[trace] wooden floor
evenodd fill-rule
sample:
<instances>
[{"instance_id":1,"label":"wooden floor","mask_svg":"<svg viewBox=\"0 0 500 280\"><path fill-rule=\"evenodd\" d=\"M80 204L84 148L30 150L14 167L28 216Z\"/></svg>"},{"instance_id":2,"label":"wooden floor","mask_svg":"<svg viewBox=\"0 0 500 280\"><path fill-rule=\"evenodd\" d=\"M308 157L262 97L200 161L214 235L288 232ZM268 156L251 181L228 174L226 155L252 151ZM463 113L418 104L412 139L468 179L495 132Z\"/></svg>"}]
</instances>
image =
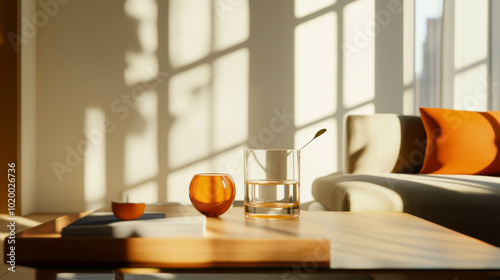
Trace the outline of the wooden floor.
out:
<instances>
[{"instance_id":1,"label":"wooden floor","mask_svg":"<svg viewBox=\"0 0 500 280\"><path fill-rule=\"evenodd\" d=\"M0 280L11 280L24 279L28 280L35 279L35 273L34 269L23 267L16 266L15 274L7 269L11 266L4 263L3 244L4 239L9 235L9 228L6 226L10 223L7 219L12 217L4 214L0 214L0 241L1 239L0 248L2 253L0 257L1 262L0 265ZM65 213L57 213L53 214L33 214L22 217L17 217L16 226L16 232L19 232L31 227L33 227L58 217L67 214Z\"/></svg>"}]
</instances>

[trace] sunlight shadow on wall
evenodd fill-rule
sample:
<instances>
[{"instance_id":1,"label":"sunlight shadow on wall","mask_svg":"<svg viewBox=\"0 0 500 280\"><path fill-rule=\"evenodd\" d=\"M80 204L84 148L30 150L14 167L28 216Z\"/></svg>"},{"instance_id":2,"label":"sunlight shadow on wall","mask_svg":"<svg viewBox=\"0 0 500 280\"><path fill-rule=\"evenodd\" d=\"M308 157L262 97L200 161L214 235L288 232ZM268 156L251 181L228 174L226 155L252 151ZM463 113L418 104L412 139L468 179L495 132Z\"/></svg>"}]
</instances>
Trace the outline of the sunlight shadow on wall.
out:
<instances>
[{"instance_id":1,"label":"sunlight shadow on wall","mask_svg":"<svg viewBox=\"0 0 500 280\"><path fill-rule=\"evenodd\" d=\"M375 20L373 13L375 6L374 0L359 0L346 5L344 12L344 43L349 45L353 48L354 52L347 52L344 49L344 62L343 77L344 91L343 93L344 107L351 108L373 100L375 96L374 83L375 56L374 37Z\"/></svg>"},{"instance_id":2,"label":"sunlight shadow on wall","mask_svg":"<svg viewBox=\"0 0 500 280\"><path fill-rule=\"evenodd\" d=\"M171 77L169 87L169 106L168 110L175 120L170 130L168 142L168 164L170 168L177 168L181 166L197 160L201 157L207 157L209 153L209 132L210 126L208 117L210 112L210 84L211 70L209 65L205 64Z\"/></svg>"},{"instance_id":3,"label":"sunlight shadow on wall","mask_svg":"<svg viewBox=\"0 0 500 280\"><path fill-rule=\"evenodd\" d=\"M345 118L346 117L349 115L366 115L375 114L375 106L373 102L369 102L371 103L368 103L350 110L345 114Z\"/></svg>"},{"instance_id":4,"label":"sunlight shadow on wall","mask_svg":"<svg viewBox=\"0 0 500 280\"><path fill-rule=\"evenodd\" d=\"M137 22L137 39L139 43L140 49L126 52L125 56L126 66L124 70L124 82L130 89L131 102L129 105L143 118L143 125L138 129L134 129L124 138L124 178L125 190L120 192L120 199L124 200L128 195L131 201L152 202L157 202L158 198L157 184L154 180L158 173L158 96L156 88L146 88L144 84L158 77L158 58L156 53L158 48L158 32L157 21L158 9L156 1L152 0L145 1L139 0L127 0L124 4L125 13Z\"/></svg>"},{"instance_id":5,"label":"sunlight shadow on wall","mask_svg":"<svg viewBox=\"0 0 500 280\"><path fill-rule=\"evenodd\" d=\"M240 1L229 1L226 5L232 4L232 6L226 7L227 10L220 11L216 10L214 20L214 51L220 51L241 43L247 40L249 36L249 6L247 1L238 0Z\"/></svg>"},{"instance_id":6,"label":"sunlight shadow on wall","mask_svg":"<svg viewBox=\"0 0 500 280\"><path fill-rule=\"evenodd\" d=\"M336 0L295 0L295 9L294 14L295 12L295 17L300 18L307 15L332 5L338 1ZM333 37L335 36L331 35L329 35Z\"/></svg>"},{"instance_id":7,"label":"sunlight shadow on wall","mask_svg":"<svg viewBox=\"0 0 500 280\"><path fill-rule=\"evenodd\" d=\"M193 175L199 172L230 172L236 182L242 174L234 174L233 169L239 166L235 161L240 158L241 145L246 142L248 127L248 49L240 49L214 61L213 72L206 64L184 72L172 77L170 84L169 111L175 119L170 131L168 145L168 159L169 167L174 170L169 176L167 181L169 188L167 195L170 201L186 201L187 196L179 193L176 186L187 186ZM213 73L213 85L210 86L211 73Z\"/></svg>"},{"instance_id":8,"label":"sunlight shadow on wall","mask_svg":"<svg viewBox=\"0 0 500 280\"><path fill-rule=\"evenodd\" d=\"M295 126L300 127L314 121L325 117L334 114L336 110L337 90L337 53L336 26L337 20L335 12L331 12L301 24L296 28L295 35Z\"/></svg>"},{"instance_id":9,"label":"sunlight shadow on wall","mask_svg":"<svg viewBox=\"0 0 500 280\"><path fill-rule=\"evenodd\" d=\"M213 138L214 147L217 151L225 149L245 142L247 138L248 126L248 79L249 57L248 49L244 48L219 58L214 63L214 82L213 86L214 96L214 119L215 125Z\"/></svg>"},{"instance_id":10,"label":"sunlight shadow on wall","mask_svg":"<svg viewBox=\"0 0 500 280\"><path fill-rule=\"evenodd\" d=\"M158 151L157 130L157 94L152 92L147 93L143 93L140 101L136 103L136 110L144 119L144 125L140 133L127 135L125 139L124 147L124 181L127 188L140 186L144 182L156 177L158 173L158 168L157 155ZM140 201L151 202L156 202L158 198L157 192L154 196L149 196L144 193L139 197L134 197Z\"/></svg>"},{"instance_id":11,"label":"sunlight shadow on wall","mask_svg":"<svg viewBox=\"0 0 500 280\"><path fill-rule=\"evenodd\" d=\"M173 67L178 67L192 63L210 54L211 38L211 1L183 0L171 0L169 3L169 35L170 33L169 46L170 53L169 55L170 61Z\"/></svg>"},{"instance_id":12,"label":"sunlight shadow on wall","mask_svg":"<svg viewBox=\"0 0 500 280\"><path fill-rule=\"evenodd\" d=\"M144 1L132 0L127 0L124 5L125 11L128 16L136 20L138 25L137 32L138 41L141 47L141 51L128 51L125 55L126 62L128 66L125 70L124 75L125 83L129 86L145 81L145 69L151 77L155 77L158 73L158 60L156 53L158 47L157 6L153 0Z\"/></svg>"},{"instance_id":13,"label":"sunlight shadow on wall","mask_svg":"<svg viewBox=\"0 0 500 280\"><path fill-rule=\"evenodd\" d=\"M168 151L167 200L189 204L188 189L189 183L195 173L206 172L229 172L235 181L243 180L241 169L242 151L248 136L248 97L249 51L245 45L249 35L249 8L248 1L222 3L206 1L181 1L175 0L170 2L169 17L170 30L169 39L169 55L173 72L168 85L168 110L173 120L168 135L167 147ZM242 199L243 190L237 190L237 199ZM222 8L216 4L225 4Z\"/></svg>"},{"instance_id":14,"label":"sunlight shadow on wall","mask_svg":"<svg viewBox=\"0 0 500 280\"><path fill-rule=\"evenodd\" d=\"M329 144L329 149L323 149L321 145L309 145L301 156L301 201L308 201L314 200L310 188L314 179L337 169L336 138L337 120L333 117L337 109L337 34L337 13L329 12L320 16L313 18L298 25L295 30L295 73L294 108L295 114L294 122L297 129L294 138L295 148L299 148L310 140L313 135L321 128L326 128L329 132L317 140ZM322 1L310 2L296 1L296 15L304 16L318 9L323 8L334 3L334 1Z\"/></svg>"},{"instance_id":15,"label":"sunlight shadow on wall","mask_svg":"<svg viewBox=\"0 0 500 280\"><path fill-rule=\"evenodd\" d=\"M84 162L84 197L86 209L96 209L103 206L106 193L106 146L105 125L103 128L103 120L105 120L105 116L102 109L90 107L85 109L85 117L84 122L85 132L88 138Z\"/></svg>"}]
</instances>

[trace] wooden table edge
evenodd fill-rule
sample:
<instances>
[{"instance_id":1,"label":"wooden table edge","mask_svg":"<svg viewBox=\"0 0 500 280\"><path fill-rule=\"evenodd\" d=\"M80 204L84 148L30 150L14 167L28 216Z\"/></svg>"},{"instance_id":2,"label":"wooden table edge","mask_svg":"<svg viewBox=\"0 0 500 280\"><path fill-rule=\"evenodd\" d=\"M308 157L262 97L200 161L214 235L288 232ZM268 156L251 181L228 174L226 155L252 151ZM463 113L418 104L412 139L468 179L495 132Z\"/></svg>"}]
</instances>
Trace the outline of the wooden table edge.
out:
<instances>
[{"instance_id":1,"label":"wooden table edge","mask_svg":"<svg viewBox=\"0 0 500 280\"><path fill-rule=\"evenodd\" d=\"M138 237L126 238L62 238L60 233L62 228L93 212L83 212L67 214L18 233L16 237L16 263L23 266L34 267L54 267L81 268L91 266L95 263L89 255L71 254L73 250L83 250L93 245L107 250L100 249L96 251L96 255L104 254L98 262L100 267L106 266L116 268L131 267L154 268L202 268L225 267L288 267L302 264L304 258L293 257L297 253L302 253L297 250L293 251L287 251L287 247L293 247L297 238L250 238L241 243L241 239L223 238L142 238ZM223 246L234 251L243 252L263 243L267 244L272 247L274 243L279 242L285 245L281 252L269 250L263 253L272 254L279 261L274 261L269 257L259 261L249 255L240 259L232 260L229 255L215 258L223 261L203 261L203 258L193 260L189 257L180 258L180 262L167 258L168 262L136 261L128 261L123 259L116 261L105 261L108 248L124 255L131 252L124 252L122 248L126 244L135 248L152 247L156 244L170 245L166 249L161 251L162 255L170 253L179 253L183 249L182 245L192 244L194 242L202 245L213 243L215 247ZM328 268L330 256L329 248L330 240L326 238L301 238L301 243L305 244L304 253L313 256L317 266ZM54 254L46 254L44 262L37 257L33 258L31 252L35 246L39 252L54 252L54 250L63 250L61 256L67 257L51 258ZM316 250L314 246L328 249L323 252L314 256ZM8 253L7 240L4 240L4 254ZM199 252L195 250L193 255L197 256ZM158 251L154 252L162 259ZM132 253L139 251L131 249ZM77 244L72 246L77 239Z\"/></svg>"}]
</instances>

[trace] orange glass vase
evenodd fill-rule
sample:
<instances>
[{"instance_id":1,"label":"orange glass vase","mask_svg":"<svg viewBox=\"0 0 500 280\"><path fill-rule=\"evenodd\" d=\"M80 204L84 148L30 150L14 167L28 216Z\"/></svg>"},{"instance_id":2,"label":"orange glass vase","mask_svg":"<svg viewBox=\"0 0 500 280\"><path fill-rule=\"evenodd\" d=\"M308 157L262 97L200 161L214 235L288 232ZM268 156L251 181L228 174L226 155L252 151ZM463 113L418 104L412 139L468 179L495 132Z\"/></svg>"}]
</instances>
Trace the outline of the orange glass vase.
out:
<instances>
[{"instance_id":1,"label":"orange glass vase","mask_svg":"<svg viewBox=\"0 0 500 280\"><path fill-rule=\"evenodd\" d=\"M195 175L191 181L189 189L189 195L192 205L201 213L210 217L216 217L221 215L227 211L231 206L235 198L235 185L231 176L226 173L200 173Z\"/></svg>"}]
</instances>

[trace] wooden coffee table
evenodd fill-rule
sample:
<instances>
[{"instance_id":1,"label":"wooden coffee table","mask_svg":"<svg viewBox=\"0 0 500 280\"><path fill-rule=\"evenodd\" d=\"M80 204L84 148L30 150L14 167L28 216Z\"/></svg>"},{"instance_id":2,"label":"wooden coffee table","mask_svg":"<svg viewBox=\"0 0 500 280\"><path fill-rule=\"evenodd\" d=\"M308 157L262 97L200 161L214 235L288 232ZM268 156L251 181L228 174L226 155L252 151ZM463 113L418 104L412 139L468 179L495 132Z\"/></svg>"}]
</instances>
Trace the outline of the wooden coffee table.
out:
<instances>
[{"instance_id":1,"label":"wooden coffee table","mask_svg":"<svg viewBox=\"0 0 500 280\"><path fill-rule=\"evenodd\" d=\"M359 273L370 274L399 273L429 273L444 276L474 275L475 280L478 276L500 275L500 248L485 243L408 214L401 213L302 212L299 219L270 221L245 219L242 208L233 208L219 218L207 218L206 233L203 237L135 238L62 238L60 233L63 227L88 214L84 213L66 215L20 233L16 237L16 264L36 268L38 279L54 279L57 272L114 272L119 279L125 273L145 273L169 271L210 271L219 270L227 272L240 271L264 271L275 273L297 272L306 273ZM189 206L148 206L147 211L174 211L182 207L191 211ZM8 244L4 244L4 255L8 253Z\"/></svg>"}]
</instances>

